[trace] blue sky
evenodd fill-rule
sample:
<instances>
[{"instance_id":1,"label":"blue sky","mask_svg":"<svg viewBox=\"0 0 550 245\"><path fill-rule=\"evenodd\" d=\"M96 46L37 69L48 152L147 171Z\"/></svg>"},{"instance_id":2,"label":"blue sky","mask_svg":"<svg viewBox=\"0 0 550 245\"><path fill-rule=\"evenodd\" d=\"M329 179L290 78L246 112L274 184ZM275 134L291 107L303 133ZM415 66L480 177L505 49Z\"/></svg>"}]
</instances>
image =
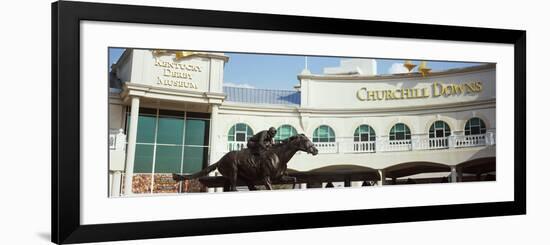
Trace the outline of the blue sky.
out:
<instances>
[{"instance_id":1,"label":"blue sky","mask_svg":"<svg viewBox=\"0 0 550 245\"><path fill-rule=\"evenodd\" d=\"M294 85L298 84L297 75L305 68L305 60L304 56L298 55L280 55L258 54L234 53L224 53L230 58L224 69L224 83L234 86L241 86L268 89L277 89L292 90ZM308 56L308 69L314 74L322 74L324 67L338 67L341 57L324 57ZM428 67L435 71L479 65L481 63L428 61ZM390 74L390 69L394 63L402 64L404 60L384 59L376 59L377 63L377 74ZM125 49L109 48L109 63L111 64L116 62ZM417 65L418 61L412 61Z\"/></svg>"}]
</instances>

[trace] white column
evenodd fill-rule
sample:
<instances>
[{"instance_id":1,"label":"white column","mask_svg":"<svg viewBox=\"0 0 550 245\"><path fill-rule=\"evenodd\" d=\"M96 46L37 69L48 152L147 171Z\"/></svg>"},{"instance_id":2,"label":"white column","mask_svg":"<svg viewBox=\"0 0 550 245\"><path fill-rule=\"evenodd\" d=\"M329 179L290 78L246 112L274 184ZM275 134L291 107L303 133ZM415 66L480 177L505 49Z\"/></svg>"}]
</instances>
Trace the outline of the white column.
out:
<instances>
[{"instance_id":1,"label":"white column","mask_svg":"<svg viewBox=\"0 0 550 245\"><path fill-rule=\"evenodd\" d=\"M379 176L380 174L380 179L379 184L380 186L384 185L385 178L385 174L383 170L378 170Z\"/></svg>"},{"instance_id":2,"label":"white column","mask_svg":"<svg viewBox=\"0 0 550 245\"><path fill-rule=\"evenodd\" d=\"M426 135L413 135L415 134L411 135L411 146L410 150L421 150L430 148L428 146L427 140L429 140L429 137Z\"/></svg>"},{"instance_id":3,"label":"white column","mask_svg":"<svg viewBox=\"0 0 550 245\"><path fill-rule=\"evenodd\" d=\"M376 152L383 152L387 150L386 144L387 144L386 140L381 136L377 135L375 141L375 146Z\"/></svg>"},{"instance_id":4,"label":"white column","mask_svg":"<svg viewBox=\"0 0 550 245\"><path fill-rule=\"evenodd\" d=\"M487 132L485 135L485 140L486 145L491 146L489 145L493 145L495 144L494 141L495 143L494 137L494 133L492 132Z\"/></svg>"},{"instance_id":5,"label":"white column","mask_svg":"<svg viewBox=\"0 0 550 245\"><path fill-rule=\"evenodd\" d=\"M111 197L119 197L121 193L121 171L114 171L112 178L112 182Z\"/></svg>"},{"instance_id":6,"label":"white column","mask_svg":"<svg viewBox=\"0 0 550 245\"><path fill-rule=\"evenodd\" d=\"M108 195L110 198L113 194L113 190L112 192L113 186L112 186L113 184L113 175L114 175L112 171L109 171L109 188Z\"/></svg>"},{"instance_id":7,"label":"white column","mask_svg":"<svg viewBox=\"0 0 550 245\"><path fill-rule=\"evenodd\" d=\"M139 97L131 97L131 104L130 125L128 135L128 141L126 163L125 174L125 178L124 187L125 185L124 194L127 195L132 195L132 184L135 154L138 124L139 108L140 101Z\"/></svg>"},{"instance_id":8,"label":"white column","mask_svg":"<svg viewBox=\"0 0 550 245\"><path fill-rule=\"evenodd\" d=\"M457 182L457 175L456 166L451 166L451 182Z\"/></svg>"},{"instance_id":9,"label":"white column","mask_svg":"<svg viewBox=\"0 0 550 245\"><path fill-rule=\"evenodd\" d=\"M301 189L307 189L307 184L305 183L301 183L299 184L300 188Z\"/></svg>"},{"instance_id":10,"label":"white column","mask_svg":"<svg viewBox=\"0 0 550 245\"><path fill-rule=\"evenodd\" d=\"M216 159L218 158L218 146L220 142L218 140L216 127L218 122L218 110L219 105L217 104L212 104L211 107L210 133L209 145L210 149L209 162L209 166L215 163L220 159ZM208 188L208 192L219 192L224 189L222 188ZM209 174L209 176L216 176L215 171Z\"/></svg>"},{"instance_id":11,"label":"white column","mask_svg":"<svg viewBox=\"0 0 550 245\"><path fill-rule=\"evenodd\" d=\"M448 148L455 148L456 146L455 141L456 143L456 137L453 133L453 135L450 135L448 138Z\"/></svg>"}]
</instances>

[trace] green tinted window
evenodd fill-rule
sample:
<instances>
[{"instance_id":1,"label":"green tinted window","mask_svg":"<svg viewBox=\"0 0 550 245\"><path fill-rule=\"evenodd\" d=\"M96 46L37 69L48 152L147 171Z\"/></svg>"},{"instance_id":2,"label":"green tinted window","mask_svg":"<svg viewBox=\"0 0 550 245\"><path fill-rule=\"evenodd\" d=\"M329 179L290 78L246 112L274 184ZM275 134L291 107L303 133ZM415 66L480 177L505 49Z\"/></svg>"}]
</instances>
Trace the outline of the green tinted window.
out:
<instances>
[{"instance_id":1,"label":"green tinted window","mask_svg":"<svg viewBox=\"0 0 550 245\"><path fill-rule=\"evenodd\" d=\"M151 173L152 169L153 159L153 145L147 145L137 144L136 147L135 159L134 164L134 173Z\"/></svg>"},{"instance_id":2,"label":"green tinted window","mask_svg":"<svg viewBox=\"0 0 550 245\"><path fill-rule=\"evenodd\" d=\"M182 150L182 146L165 146L157 145L156 152L155 173L180 173L181 164Z\"/></svg>"},{"instance_id":3,"label":"green tinted window","mask_svg":"<svg viewBox=\"0 0 550 245\"><path fill-rule=\"evenodd\" d=\"M185 145L198 145L202 146L204 145L208 145L207 136L208 135L204 132L207 132L208 126L208 121L204 120L196 119L188 119L187 122L185 136Z\"/></svg>"},{"instance_id":4,"label":"green tinted window","mask_svg":"<svg viewBox=\"0 0 550 245\"><path fill-rule=\"evenodd\" d=\"M167 118L160 117L158 121L157 139L157 143L162 144L177 144L181 145L183 140L184 119L180 118L171 118L165 117Z\"/></svg>"},{"instance_id":5,"label":"green tinted window","mask_svg":"<svg viewBox=\"0 0 550 245\"><path fill-rule=\"evenodd\" d=\"M235 126L231 127L228 133L228 141L235 141L235 127L233 127Z\"/></svg>"},{"instance_id":6,"label":"green tinted window","mask_svg":"<svg viewBox=\"0 0 550 245\"><path fill-rule=\"evenodd\" d=\"M322 125L315 130L313 136L313 142L335 142L335 134L332 128L328 126L324 125Z\"/></svg>"},{"instance_id":7,"label":"green tinted window","mask_svg":"<svg viewBox=\"0 0 550 245\"><path fill-rule=\"evenodd\" d=\"M361 125L355 130L354 137L354 141L375 141L375 133L373 129L368 125Z\"/></svg>"},{"instance_id":8,"label":"green tinted window","mask_svg":"<svg viewBox=\"0 0 550 245\"><path fill-rule=\"evenodd\" d=\"M184 146L184 150L183 173L193 173L202 170L203 165L207 151L208 148L204 147L203 147Z\"/></svg>"},{"instance_id":9,"label":"green tinted window","mask_svg":"<svg viewBox=\"0 0 550 245\"><path fill-rule=\"evenodd\" d=\"M486 126L484 122L484 121L479 118L473 118L469 120L468 120L465 126L465 135L470 135L485 134L486 132Z\"/></svg>"},{"instance_id":10,"label":"green tinted window","mask_svg":"<svg viewBox=\"0 0 550 245\"><path fill-rule=\"evenodd\" d=\"M297 132L295 128L290 125L281 125L277 130L277 132L274 138L275 138L275 141L281 141L286 139L292 136L297 135Z\"/></svg>"},{"instance_id":11,"label":"green tinted window","mask_svg":"<svg viewBox=\"0 0 550 245\"><path fill-rule=\"evenodd\" d=\"M242 123L238 123L238 124L233 125L230 129L228 133L228 141L239 141L243 142L246 141L253 136L253 130L246 124Z\"/></svg>"},{"instance_id":12,"label":"green tinted window","mask_svg":"<svg viewBox=\"0 0 550 245\"><path fill-rule=\"evenodd\" d=\"M201 118L196 119L187 117L185 121L186 112L170 111L160 111L158 119L156 116L156 110L141 111L138 120L138 128L136 150L134 168L134 173L191 173L200 171L206 162L208 150L208 143L209 120ZM245 123L238 127L244 135L252 131ZM237 124L232 128L234 137ZM192 147L188 145L198 145L207 147Z\"/></svg>"},{"instance_id":13,"label":"green tinted window","mask_svg":"<svg viewBox=\"0 0 550 245\"><path fill-rule=\"evenodd\" d=\"M390 140L410 140L411 138L411 134L410 130L408 126L402 123L398 123L393 126L390 131Z\"/></svg>"},{"instance_id":14,"label":"green tinted window","mask_svg":"<svg viewBox=\"0 0 550 245\"><path fill-rule=\"evenodd\" d=\"M247 125L247 136L246 140L250 139L254 134L252 129Z\"/></svg>"},{"instance_id":15,"label":"green tinted window","mask_svg":"<svg viewBox=\"0 0 550 245\"><path fill-rule=\"evenodd\" d=\"M435 121L431 126L429 132L429 137L432 138L448 137L451 134L449 125L443 121Z\"/></svg>"},{"instance_id":16,"label":"green tinted window","mask_svg":"<svg viewBox=\"0 0 550 245\"><path fill-rule=\"evenodd\" d=\"M138 119L137 140L138 143L153 143L154 141L155 132L156 124L156 120L155 116L144 115L140 115Z\"/></svg>"},{"instance_id":17,"label":"green tinted window","mask_svg":"<svg viewBox=\"0 0 550 245\"><path fill-rule=\"evenodd\" d=\"M246 131L247 125L245 124L240 123L236 125L236 127L237 131Z\"/></svg>"}]
</instances>

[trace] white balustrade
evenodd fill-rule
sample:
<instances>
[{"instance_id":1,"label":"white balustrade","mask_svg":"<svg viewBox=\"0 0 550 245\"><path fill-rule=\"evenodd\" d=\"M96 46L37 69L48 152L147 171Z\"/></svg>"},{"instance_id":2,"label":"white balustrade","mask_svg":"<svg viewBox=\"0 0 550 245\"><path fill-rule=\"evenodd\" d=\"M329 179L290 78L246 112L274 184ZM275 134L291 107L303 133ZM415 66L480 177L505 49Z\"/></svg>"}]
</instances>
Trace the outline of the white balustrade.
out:
<instances>
[{"instance_id":1,"label":"white balustrade","mask_svg":"<svg viewBox=\"0 0 550 245\"><path fill-rule=\"evenodd\" d=\"M485 134L461 136L459 135L453 135L446 137L429 138L427 135L417 135L409 140L389 140L386 138L378 137L376 141L352 142L345 141L337 142L314 142L315 147L318 149L319 153L369 153L382 152L405 151L430 150L456 148L495 145L494 132L489 132ZM228 150L231 151L246 148L246 142L228 142Z\"/></svg>"},{"instance_id":2,"label":"white balustrade","mask_svg":"<svg viewBox=\"0 0 550 245\"><path fill-rule=\"evenodd\" d=\"M354 152L360 152L371 153L376 151L375 146L376 145L375 141L368 141L364 142L354 142L353 147Z\"/></svg>"},{"instance_id":3,"label":"white balustrade","mask_svg":"<svg viewBox=\"0 0 550 245\"><path fill-rule=\"evenodd\" d=\"M471 135L455 136L454 146L458 148L463 147L468 147L483 146L488 145L487 138L486 134L479 134L477 135Z\"/></svg>"},{"instance_id":4,"label":"white balustrade","mask_svg":"<svg viewBox=\"0 0 550 245\"><path fill-rule=\"evenodd\" d=\"M388 140L390 141L386 141L383 149L385 150L383 151L408 151L412 150L412 141L410 140Z\"/></svg>"},{"instance_id":5,"label":"white balustrade","mask_svg":"<svg viewBox=\"0 0 550 245\"><path fill-rule=\"evenodd\" d=\"M339 147L343 153L372 153L376 151L375 144L376 146L376 141L364 141L362 142L339 142Z\"/></svg>"},{"instance_id":6,"label":"white balustrade","mask_svg":"<svg viewBox=\"0 0 550 245\"><path fill-rule=\"evenodd\" d=\"M338 153L338 144L335 142L314 142L314 146L317 148L319 153Z\"/></svg>"},{"instance_id":7,"label":"white balustrade","mask_svg":"<svg viewBox=\"0 0 550 245\"><path fill-rule=\"evenodd\" d=\"M228 144L228 151L237 151L242 149L247 147L246 146L247 142L233 141L229 141Z\"/></svg>"},{"instance_id":8,"label":"white balustrade","mask_svg":"<svg viewBox=\"0 0 550 245\"><path fill-rule=\"evenodd\" d=\"M436 138L428 138L428 149L445 149L449 147L449 143L448 137L438 137Z\"/></svg>"}]
</instances>

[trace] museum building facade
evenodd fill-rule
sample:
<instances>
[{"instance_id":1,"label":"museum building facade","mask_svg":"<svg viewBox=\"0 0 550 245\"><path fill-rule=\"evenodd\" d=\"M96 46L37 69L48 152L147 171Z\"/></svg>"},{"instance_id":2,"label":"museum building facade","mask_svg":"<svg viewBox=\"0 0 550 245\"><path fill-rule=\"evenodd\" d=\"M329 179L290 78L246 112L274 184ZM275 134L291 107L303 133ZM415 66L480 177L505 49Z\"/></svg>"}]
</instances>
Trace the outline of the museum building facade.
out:
<instances>
[{"instance_id":1,"label":"museum building facade","mask_svg":"<svg viewBox=\"0 0 550 245\"><path fill-rule=\"evenodd\" d=\"M380 185L387 184L494 180L496 176L495 144L496 132L495 64L488 64L437 72L376 75L376 60L354 59L342 60L340 67L325 68L323 74L312 74L306 69L296 76L299 81L294 90L276 90L223 86L224 66L230 59L221 53L210 53L160 50L127 49L112 67L109 76L109 164L110 196L205 191L221 191L221 188L209 188L198 181L183 184L172 181L172 173L188 174L196 172L215 162L228 151L242 149L253 134L271 127L277 128L276 142L297 134L306 134L320 151L317 156L299 153L288 163L289 171L307 179L296 188Z\"/></svg>"}]
</instances>

